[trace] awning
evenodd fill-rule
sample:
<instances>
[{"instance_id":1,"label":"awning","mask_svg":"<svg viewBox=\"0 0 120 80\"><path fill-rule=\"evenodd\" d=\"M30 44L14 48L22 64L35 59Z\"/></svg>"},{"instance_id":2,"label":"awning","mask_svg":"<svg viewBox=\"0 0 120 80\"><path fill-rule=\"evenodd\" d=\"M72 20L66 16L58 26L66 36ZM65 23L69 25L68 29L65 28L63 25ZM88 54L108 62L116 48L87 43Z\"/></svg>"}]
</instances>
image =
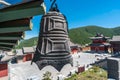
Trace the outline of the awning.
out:
<instances>
[{"instance_id":1,"label":"awning","mask_svg":"<svg viewBox=\"0 0 120 80\"><path fill-rule=\"evenodd\" d=\"M18 4L13 5L5 7L0 9L0 50L11 51L9 50L13 49L16 44L18 44L19 40L24 38L25 34L23 33L28 30L31 30L33 25L31 21L32 17L36 15L40 15L45 13L45 8L43 4L45 3L43 3L44 1L42 0L28 0L30 1L20 3Z\"/></svg>"}]
</instances>

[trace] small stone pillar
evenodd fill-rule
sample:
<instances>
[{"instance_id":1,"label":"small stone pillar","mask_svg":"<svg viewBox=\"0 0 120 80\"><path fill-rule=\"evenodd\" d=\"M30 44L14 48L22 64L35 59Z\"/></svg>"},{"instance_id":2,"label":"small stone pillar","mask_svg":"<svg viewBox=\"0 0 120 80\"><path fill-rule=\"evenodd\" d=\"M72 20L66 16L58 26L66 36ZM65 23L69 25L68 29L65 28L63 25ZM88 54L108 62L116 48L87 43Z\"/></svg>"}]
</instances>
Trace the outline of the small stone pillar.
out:
<instances>
[{"instance_id":1,"label":"small stone pillar","mask_svg":"<svg viewBox=\"0 0 120 80\"><path fill-rule=\"evenodd\" d=\"M110 58L108 58L107 61L107 68L108 74L108 78L112 78L116 80L120 80L120 58L112 57Z\"/></svg>"}]
</instances>

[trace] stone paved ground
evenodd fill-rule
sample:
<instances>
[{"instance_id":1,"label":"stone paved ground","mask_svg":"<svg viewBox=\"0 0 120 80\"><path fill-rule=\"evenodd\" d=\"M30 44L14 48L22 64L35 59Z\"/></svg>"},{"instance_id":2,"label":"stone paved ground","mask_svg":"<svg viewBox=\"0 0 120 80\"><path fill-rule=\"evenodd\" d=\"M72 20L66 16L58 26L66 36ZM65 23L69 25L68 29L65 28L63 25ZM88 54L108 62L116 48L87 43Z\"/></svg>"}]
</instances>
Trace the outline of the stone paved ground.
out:
<instances>
[{"instance_id":1,"label":"stone paved ground","mask_svg":"<svg viewBox=\"0 0 120 80\"><path fill-rule=\"evenodd\" d=\"M85 67L86 71L89 67L86 66L88 65L95 62L96 61L103 59L106 59L104 58L111 56L107 54L101 54L93 53L95 54L91 53L79 53L77 54L72 55L73 57L74 62L73 60L74 64L74 66L80 65L81 66L85 66L86 68Z\"/></svg>"},{"instance_id":2,"label":"stone paved ground","mask_svg":"<svg viewBox=\"0 0 120 80\"><path fill-rule=\"evenodd\" d=\"M0 80L8 80L8 76L0 78Z\"/></svg>"},{"instance_id":3,"label":"stone paved ground","mask_svg":"<svg viewBox=\"0 0 120 80\"><path fill-rule=\"evenodd\" d=\"M99 54L83 53L82 52L77 54L72 55L73 57L73 66L72 68L69 64L64 66L64 67L59 73L54 67L50 66L47 66L45 67L41 70L40 71L35 63L32 64L34 65L31 65L31 61L26 62L17 64L11 64L10 67L10 76L11 80L26 80L32 78L34 80L42 80L43 74L47 71L51 72L52 74L52 80L57 80L57 76L63 74L61 75L67 76L70 72L71 71L76 70L77 68L77 66L84 66L85 64L86 69L85 67L86 71L89 67L86 66L92 63L93 63L99 59L97 58L101 59L105 59L103 58L110 56L106 54ZM4 80L9 80L7 79L3 79ZM0 80L2 79L3 78L0 78Z\"/></svg>"}]
</instances>

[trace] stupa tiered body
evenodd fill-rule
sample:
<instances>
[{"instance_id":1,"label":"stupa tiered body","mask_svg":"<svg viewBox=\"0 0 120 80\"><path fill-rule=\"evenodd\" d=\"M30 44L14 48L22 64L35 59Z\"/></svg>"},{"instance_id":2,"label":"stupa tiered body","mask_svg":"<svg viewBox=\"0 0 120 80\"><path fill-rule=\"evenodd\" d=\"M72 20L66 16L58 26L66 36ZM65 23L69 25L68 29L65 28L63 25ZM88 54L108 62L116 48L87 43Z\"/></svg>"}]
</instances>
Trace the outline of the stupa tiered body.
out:
<instances>
[{"instance_id":1,"label":"stupa tiered body","mask_svg":"<svg viewBox=\"0 0 120 80\"><path fill-rule=\"evenodd\" d=\"M38 65L39 69L41 69L46 66L49 65L53 66L54 67L59 71L61 70L63 66L70 63L72 66L72 58L70 52L70 47L68 43L68 25L66 19L66 17L59 12L57 11L52 10L54 11L49 11L47 14L43 15L42 19L41 20L40 30L38 43L35 54L33 59L33 63L34 62Z\"/></svg>"}]
</instances>

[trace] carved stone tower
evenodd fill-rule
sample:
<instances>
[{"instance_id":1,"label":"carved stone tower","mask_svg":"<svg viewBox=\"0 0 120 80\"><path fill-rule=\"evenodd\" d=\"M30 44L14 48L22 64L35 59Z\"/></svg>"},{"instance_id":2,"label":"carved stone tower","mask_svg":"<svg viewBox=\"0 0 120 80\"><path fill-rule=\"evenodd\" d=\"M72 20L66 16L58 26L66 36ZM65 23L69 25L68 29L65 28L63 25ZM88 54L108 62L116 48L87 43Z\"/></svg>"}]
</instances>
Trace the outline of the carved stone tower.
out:
<instances>
[{"instance_id":1,"label":"carved stone tower","mask_svg":"<svg viewBox=\"0 0 120 80\"><path fill-rule=\"evenodd\" d=\"M50 10L47 14L43 15L41 21L41 25L39 26L41 26L40 30L38 43L35 54L34 53L33 62L34 62L38 65L39 69L41 69L46 66L49 65L53 66L54 67L59 71L60 71L65 64L69 64L70 62L71 66L73 62L71 61L73 60L70 53L70 47L68 43L68 26L65 16L63 15L55 9L54 10Z\"/></svg>"}]
</instances>

